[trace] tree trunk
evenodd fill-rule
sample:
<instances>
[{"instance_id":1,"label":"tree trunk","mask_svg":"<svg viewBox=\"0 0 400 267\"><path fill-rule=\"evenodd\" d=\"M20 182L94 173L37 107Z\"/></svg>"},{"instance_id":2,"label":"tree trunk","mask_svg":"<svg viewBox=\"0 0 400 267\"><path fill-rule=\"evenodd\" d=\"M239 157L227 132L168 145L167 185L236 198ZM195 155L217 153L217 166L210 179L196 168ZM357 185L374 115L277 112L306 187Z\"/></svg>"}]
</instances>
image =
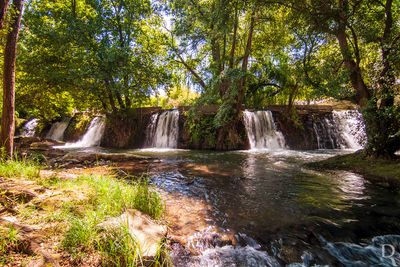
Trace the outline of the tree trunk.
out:
<instances>
[{"instance_id":1,"label":"tree trunk","mask_svg":"<svg viewBox=\"0 0 400 267\"><path fill-rule=\"evenodd\" d=\"M9 0L0 0L0 31L3 28L5 19L7 12L8 4Z\"/></svg>"},{"instance_id":2,"label":"tree trunk","mask_svg":"<svg viewBox=\"0 0 400 267\"><path fill-rule=\"evenodd\" d=\"M121 110L125 109L125 105L121 95L119 91L117 90L116 89L115 93L117 100Z\"/></svg>"},{"instance_id":3,"label":"tree trunk","mask_svg":"<svg viewBox=\"0 0 400 267\"><path fill-rule=\"evenodd\" d=\"M243 59L242 64L242 77L239 81L238 88L237 107L237 111L241 111L243 103L244 102L245 90L247 82L247 75L249 58L251 53L253 36L255 24L255 8L253 7L251 15L250 26L247 41Z\"/></svg>"},{"instance_id":4,"label":"tree trunk","mask_svg":"<svg viewBox=\"0 0 400 267\"><path fill-rule=\"evenodd\" d=\"M20 27L23 5L23 0L13 0L13 16L11 22L11 31L8 33L4 53L4 61L3 84L3 103L1 127L1 141L5 149L6 157L12 157L13 153L13 144L15 125L15 119L14 115L15 109L15 75L16 53L18 37Z\"/></svg>"},{"instance_id":5,"label":"tree trunk","mask_svg":"<svg viewBox=\"0 0 400 267\"><path fill-rule=\"evenodd\" d=\"M104 81L105 85L106 88L105 88L110 104L111 108L113 112L116 112L117 110L114 98L112 93L112 89L110 88L110 84L109 80L106 80Z\"/></svg>"},{"instance_id":6,"label":"tree trunk","mask_svg":"<svg viewBox=\"0 0 400 267\"><path fill-rule=\"evenodd\" d=\"M356 92L356 102L361 106L365 106L367 101L370 97L370 94L366 85L363 79L361 70L351 55L351 51L347 40L347 36L344 28L338 30L337 37L340 48L341 53L344 61L344 64L350 75L350 81L353 87Z\"/></svg>"},{"instance_id":7,"label":"tree trunk","mask_svg":"<svg viewBox=\"0 0 400 267\"><path fill-rule=\"evenodd\" d=\"M348 12L349 4L347 0L339 0L339 12L338 27L336 35L339 45L341 53L343 58L344 64L350 75L350 81L353 87L356 92L356 99L357 103L361 106L366 106L367 102L370 97L369 91L363 79L362 73L358 63L354 59L353 54L349 46L347 38L346 29L348 22L347 14ZM354 52L357 54L360 52L356 51ZM354 36L356 34L353 32Z\"/></svg>"},{"instance_id":8,"label":"tree trunk","mask_svg":"<svg viewBox=\"0 0 400 267\"><path fill-rule=\"evenodd\" d=\"M391 39L393 23L392 8L393 0L387 0L385 6L385 16L386 16L384 32L382 37L380 38L381 54L383 68L380 74L379 82L378 87L381 101L380 102L380 108L391 107L394 103L394 94L393 89L395 85L395 80L396 80L392 64L390 58L390 54L393 47L391 47Z\"/></svg>"},{"instance_id":9,"label":"tree trunk","mask_svg":"<svg viewBox=\"0 0 400 267\"><path fill-rule=\"evenodd\" d=\"M239 127L240 118L241 110L243 109L243 105L245 92L247 71L248 69L248 63L251 51L253 36L254 29L255 25L255 8L253 7L251 15L250 26L243 58L241 70L243 74L241 78L235 82L238 87L238 92L235 101L232 106L233 111L232 118L229 122L218 130L217 137L217 143L216 148L219 150L228 150L237 149L241 141L240 134L238 131ZM225 86L229 86L232 91L232 82L222 83L221 87ZM231 47L234 49L234 46Z\"/></svg>"}]
</instances>

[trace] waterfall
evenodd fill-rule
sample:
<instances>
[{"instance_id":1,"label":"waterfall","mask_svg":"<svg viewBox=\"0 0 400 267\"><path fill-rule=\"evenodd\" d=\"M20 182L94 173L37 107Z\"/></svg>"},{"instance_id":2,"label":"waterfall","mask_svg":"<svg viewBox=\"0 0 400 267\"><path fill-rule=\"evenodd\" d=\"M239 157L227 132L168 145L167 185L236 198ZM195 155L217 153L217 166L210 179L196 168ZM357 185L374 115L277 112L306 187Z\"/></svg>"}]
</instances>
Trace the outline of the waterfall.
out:
<instances>
[{"instance_id":1,"label":"waterfall","mask_svg":"<svg viewBox=\"0 0 400 267\"><path fill-rule=\"evenodd\" d=\"M367 138L366 134L365 125L362 115L359 111L355 110L343 110L341 111L333 111L332 113L334 121L338 129L340 136L340 147L342 148L359 149L363 148L366 144Z\"/></svg>"},{"instance_id":2,"label":"waterfall","mask_svg":"<svg viewBox=\"0 0 400 267\"><path fill-rule=\"evenodd\" d=\"M284 138L281 132L277 130L273 118L271 111L257 111L253 112L246 110L244 112L244 122L246 130L249 140L251 149L278 149L286 147Z\"/></svg>"},{"instance_id":3,"label":"waterfall","mask_svg":"<svg viewBox=\"0 0 400 267\"><path fill-rule=\"evenodd\" d=\"M356 110L343 110L339 111L334 111L330 114L326 115L323 117L313 117L313 127L315 136L317 141L317 145L319 149L360 149L364 147L367 139L366 136L365 125L361 113Z\"/></svg>"},{"instance_id":4,"label":"waterfall","mask_svg":"<svg viewBox=\"0 0 400 267\"><path fill-rule=\"evenodd\" d=\"M39 119L34 118L29 120L22 126L20 136L28 137L32 137L34 136L36 132L36 128L38 124L39 120Z\"/></svg>"},{"instance_id":5,"label":"waterfall","mask_svg":"<svg viewBox=\"0 0 400 267\"><path fill-rule=\"evenodd\" d=\"M331 114L329 114L322 117L317 116L313 118L313 128L315 136L317 141L317 145L318 149L332 149L339 148L338 141L338 130L334 122Z\"/></svg>"},{"instance_id":6,"label":"waterfall","mask_svg":"<svg viewBox=\"0 0 400 267\"><path fill-rule=\"evenodd\" d=\"M58 141L62 141L64 136L64 133L68 126L70 121L70 118L66 119L62 120L64 121L56 122L54 123L49 131L46 136L47 139L50 139Z\"/></svg>"},{"instance_id":7,"label":"waterfall","mask_svg":"<svg viewBox=\"0 0 400 267\"><path fill-rule=\"evenodd\" d=\"M99 146L101 141L102 136L104 132L105 126L105 118L103 117L95 117L90 123L89 127L88 127L86 132L80 140L74 143L69 143L65 144L65 147L76 147L74 148L82 147L86 147Z\"/></svg>"},{"instance_id":8,"label":"waterfall","mask_svg":"<svg viewBox=\"0 0 400 267\"><path fill-rule=\"evenodd\" d=\"M150 119L150 122L146 130L146 147L163 148L177 148L177 144L179 128L178 124L179 116L179 110L172 110L170 111L164 111L160 113L153 114Z\"/></svg>"}]
</instances>

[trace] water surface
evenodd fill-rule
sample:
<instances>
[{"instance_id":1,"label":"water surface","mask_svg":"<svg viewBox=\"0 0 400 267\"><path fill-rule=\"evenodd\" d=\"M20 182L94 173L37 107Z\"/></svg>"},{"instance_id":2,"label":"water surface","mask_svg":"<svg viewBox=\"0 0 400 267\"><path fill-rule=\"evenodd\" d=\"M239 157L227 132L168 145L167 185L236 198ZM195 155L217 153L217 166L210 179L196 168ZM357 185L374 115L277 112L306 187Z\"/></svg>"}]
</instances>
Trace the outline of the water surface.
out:
<instances>
[{"instance_id":1,"label":"water surface","mask_svg":"<svg viewBox=\"0 0 400 267\"><path fill-rule=\"evenodd\" d=\"M189 259L182 265L223 264L264 266L273 265L282 265L292 262L311 262L336 266L350 266L346 259L355 255L353 251L343 259L344 255L336 253L342 243L351 246L358 243L364 251L360 265L352 266L371 266L367 257L372 257L370 250L363 248L370 244L372 237L400 233L400 203L399 192L371 184L361 176L350 172L340 171L316 171L304 167L304 163L320 160L348 151L339 150L297 151L284 150L276 151L253 151L218 152L176 150L137 150L130 153L160 157L164 164L164 168L150 167L151 182L178 201L170 207L179 207L195 220L201 220L190 209L196 209L209 225L235 235L238 242L234 247L218 245L210 252L210 243L198 248L204 258ZM236 260L226 262L202 261L207 255L213 259L220 257L227 258L227 249ZM273 261L268 263L252 254L260 252L268 253L268 259ZM243 251L245 259L255 257L253 263L240 262L240 256ZM203 230L204 237L209 240L210 228ZM199 229L193 228L194 234L199 235ZM243 249L238 255L237 249L238 245Z\"/></svg>"}]
</instances>

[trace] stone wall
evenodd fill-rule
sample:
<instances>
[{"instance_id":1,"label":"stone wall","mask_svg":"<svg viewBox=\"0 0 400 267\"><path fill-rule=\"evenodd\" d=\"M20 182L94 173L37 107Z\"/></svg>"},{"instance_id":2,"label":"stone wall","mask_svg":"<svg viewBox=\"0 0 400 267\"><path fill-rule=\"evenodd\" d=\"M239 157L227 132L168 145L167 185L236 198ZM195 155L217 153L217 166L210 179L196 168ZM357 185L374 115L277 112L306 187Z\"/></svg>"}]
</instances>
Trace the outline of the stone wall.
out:
<instances>
[{"instance_id":1,"label":"stone wall","mask_svg":"<svg viewBox=\"0 0 400 267\"><path fill-rule=\"evenodd\" d=\"M313 125L314 121L322 120L327 116L331 116L332 106L296 106L298 117L296 123L286 117L286 107L282 106L272 106L267 108L273 112L275 122L278 128L283 134L289 149L304 150L318 149L317 137ZM100 146L111 148L143 148L146 137L146 129L149 123L151 115L156 112L160 112L162 108L142 108L128 112L107 115L106 129ZM231 129L232 133L228 132L225 144L218 144L216 140L217 136L213 139L206 135L195 138L191 135L187 121L186 113L190 107L180 107L178 148L183 149L218 150L240 150L249 148L249 143L243 121L239 121L238 125ZM205 106L198 109L199 116L212 120L214 115L217 110L217 106Z\"/></svg>"},{"instance_id":2,"label":"stone wall","mask_svg":"<svg viewBox=\"0 0 400 267\"><path fill-rule=\"evenodd\" d=\"M302 150L318 149L318 142L314 127L315 122L322 121L332 115L332 106L315 106L296 106L297 110L297 120L288 119L285 106L272 106L265 108L272 111L277 128L281 131L285 138L287 146L291 149ZM119 112L106 115L106 126L101 143L101 147L126 149L143 148L146 137L146 130L152 114L162 111L160 107L153 107L149 108L142 108ZM190 107L180 107L178 148L185 149L220 150L240 150L249 148L249 143L243 121L240 121L225 133L226 138L218 139L219 132L206 132L194 137L190 131L187 119L187 112ZM95 114L82 113L78 113L71 120L69 125L64 134L64 141L69 142L74 142L78 140L82 137ZM214 105L200 107L196 110L201 118L209 123L212 123L214 115L219 108ZM207 122L204 127L200 125L201 128L207 128Z\"/></svg>"},{"instance_id":3,"label":"stone wall","mask_svg":"<svg viewBox=\"0 0 400 267\"><path fill-rule=\"evenodd\" d=\"M313 125L314 120L320 120L327 116L331 113L321 111L315 112L310 111L304 112L298 114L298 118L296 122L294 122L286 117L284 112L273 111L274 120L279 131L284 135L287 146L291 149L298 150L307 150L318 149L318 144L317 137L314 130Z\"/></svg>"},{"instance_id":4,"label":"stone wall","mask_svg":"<svg viewBox=\"0 0 400 267\"><path fill-rule=\"evenodd\" d=\"M160 108L142 108L138 109L120 112L119 113L107 114L106 119L106 126L103 137L101 143L101 147L112 148L118 148L122 149L131 148L142 148L144 145L146 137L146 129L149 123L151 115L156 112L160 111Z\"/></svg>"}]
</instances>

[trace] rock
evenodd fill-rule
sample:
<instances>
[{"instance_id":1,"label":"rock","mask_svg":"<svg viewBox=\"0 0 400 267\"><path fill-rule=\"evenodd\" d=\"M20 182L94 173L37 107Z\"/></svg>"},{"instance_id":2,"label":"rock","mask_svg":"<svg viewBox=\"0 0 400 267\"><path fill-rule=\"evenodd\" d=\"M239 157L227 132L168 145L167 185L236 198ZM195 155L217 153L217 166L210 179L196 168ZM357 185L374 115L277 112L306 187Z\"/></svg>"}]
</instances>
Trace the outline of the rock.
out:
<instances>
[{"instance_id":1,"label":"rock","mask_svg":"<svg viewBox=\"0 0 400 267\"><path fill-rule=\"evenodd\" d=\"M128 230L131 235L139 245L142 256L146 259L151 259L155 257L160 244L167 234L167 227L164 225L158 224L148 216L136 210L129 209L118 217L111 218L100 224L98 226L104 230L108 230L126 225L128 226Z\"/></svg>"},{"instance_id":2,"label":"rock","mask_svg":"<svg viewBox=\"0 0 400 267\"><path fill-rule=\"evenodd\" d=\"M65 155L62 159L64 161L68 161L72 159L81 162L90 162L107 161L116 162L135 161L139 161L152 159L152 158L144 156L131 154L127 153L101 153L97 152L93 153L89 152L70 152Z\"/></svg>"},{"instance_id":3,"label":"rock","mask_svg":"<svg viewBox=\"0 0 400 267\"><path fill-rule=\"evenodd\" d=\"M31 143L30 148L32 150L51 150L54 145L56 145L55 143L48 141L44 141L40 142L35 142Z\"/></svg>"},{"instance_id":4,"label":"rock","mask_svg":"<svg viewBox=\"0 0 400 267\"><path fill-rule=\"evenodd\" d=\"M40 142L42 141L41 138L37 137L30 137L20 136L16 136L14 137L14 141L16 144L20 144L21 146L28 145L34 142Z\"/></svg>"}]
</instances>

